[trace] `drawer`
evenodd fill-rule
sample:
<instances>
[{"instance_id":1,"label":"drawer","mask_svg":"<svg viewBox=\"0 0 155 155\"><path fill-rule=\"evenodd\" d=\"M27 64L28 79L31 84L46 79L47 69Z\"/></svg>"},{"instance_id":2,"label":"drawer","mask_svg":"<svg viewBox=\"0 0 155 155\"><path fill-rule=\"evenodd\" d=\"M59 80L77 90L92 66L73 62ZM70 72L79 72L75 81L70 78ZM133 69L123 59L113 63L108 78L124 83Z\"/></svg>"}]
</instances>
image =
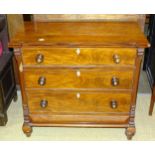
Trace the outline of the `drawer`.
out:
<instances>
[{"instance_id":1,"label":"drawer","mask_svg":"<svg viewBox=\"0 0 155 155\"><path fill-rule=\"evenodd\" d=\"M29 90L27 93L28 100L28 104L30 113L51 114L49 113L56 114L86 114L93 113L91 114L106 113L128 113L130 109L131 95L130 93L120 93L100 92L89 92L81 91L77 92L77 91L72 92L66 91L68 92L58 91L42 91L44 90L35 91Z\"/></svg>"},{"instance_id":2,"label":"drawer","mask_svg":"<svg viewBox=\"0 0 155 155\"><path fill-rule=\"evenodd\" d=\"M115 113L109 114L105 113L99 114L78 114L52 114L30 113L29 116L30 122L35 126L61 126L68 127L66 126L72 127L70 126L77 127L115 127L128 127L129 117L129 115L127 114L122 115Z\"/></svg>"},{"instance_id":3,"label":"drawer","mask_svg":"<svg viewBox=\"0 0 155 155\"><path fill-rule=\"evenodd\" d=\"M23 62L24 64L29 65L103 65L109 65L109 64L113 65L117 64L118 65L133 65L135 64L136 52L137 54L136 49L124 48L23 48L22 50Z\"/></svg>"},{"instance_id":4,"label":"drawer","mask_svg":"<svg viewBox=\"0 0 155 155\"><path fill-rule=\"evenodd\" d=\"M61 69L37 68L33 69L27 68L26 67L24 72L25 78L25 86L28 88L66 88L70 89L75 88L102 88L119 89L117 88L124 89L130 89L132 88L133 74L133 69L121 68L108 68L104 67L106 68L101 68L73 69Z\"/></svg>"}]
</instances>

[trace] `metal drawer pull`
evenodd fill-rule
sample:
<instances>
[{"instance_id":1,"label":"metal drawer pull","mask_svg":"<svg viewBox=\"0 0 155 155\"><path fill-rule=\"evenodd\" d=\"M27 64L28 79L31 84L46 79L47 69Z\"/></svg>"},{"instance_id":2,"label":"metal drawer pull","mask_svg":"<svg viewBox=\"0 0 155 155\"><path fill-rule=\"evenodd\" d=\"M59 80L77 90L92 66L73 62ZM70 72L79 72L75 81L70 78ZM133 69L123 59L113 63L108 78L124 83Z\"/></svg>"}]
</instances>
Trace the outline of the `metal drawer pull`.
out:
<instances>
[{"instance_id":1,"label":"metal drawer pull","mask_svg":"<svg viewBox=\"0 0 155 155\"><path fill-rule=\"evenodd\" d=\"M78 100L80 97L80 93L77 93L76 96Z\"/></svg>"},{"instance_id":2,"label":"metal drawer pull","mask_svg":"<svg viewBox=\"0 0 155 155\"><path fill-rule=\"evenodd\" d=\"M114 53L113 58L114 62L117 64L119 64L121 60L119 55L115 54Z\"/></svg>"},{"instance_id":3,"label":"metal drawer pull","mask_svg":"<svg viewBox=\"0 0 155 155\"><path fill-rule=\"evenodd\" d=\"M38 80L38 84L42 86L46 84L46 78L44 77L40 77Z\"/></svg>"},{"instance_id":4,"label":"metal drawer pull","mask_svg":"<svg viewBox=\"0 0 155 155\"><path fill-rule=\"evenodd\" d=\"M112 109L116 109L118 106L118 105L117 101L113 100L110 102L110 104Z\"/></svg>"},{"instance_id":5,"label":"metal drawer pull","mask_svg":"<svg viewBox=\"0 0 155 155\"><path fill-rule=\"evenodd\" d=\"M77 48L76 50L76 54L79 55L80 55L80 48Z\"/></svg>"},{"instance_id":6,"label":"metal drawer pull","mask_svg":"<svg viewBox=\"0 0 155 155\"><path fill-rule=\"evenodd\" d=\"M77 70L76 73L77 77L80 77L81 75L81 74L80 70Z\"/></svg>"},{"instance_id":7,"label":"metal drawer pull","mask_svg":"<svg viewBox=\"0 0 155 155\"><path fill-rule=\"evenodd\" d=\"M48 101L46 100L42 100L40 101L40 105L42 108L46 108L48 104Z\"/></svg>"},{"instance_id":8,"label":"metal drawer pull","mask_svg":"<svg viewBox=\"0 0 155 155\"><path fill-rule=\"evenodd\" d=\"M36 57L36 62L40 64L41 63L44 61L44 55L40 54L37 54Z\"/></svg>"},{"instance_id":9,"label":"metal drawer pull","mask_svg":"<svg viewBox=\"0 0 155 155\"><path fill-rule=\"evenodd\" d=\"M114 76L111 80L111 84L114 86L118 86L119 84L119 79L115 77Z\"/></svg>"}]
</instances>

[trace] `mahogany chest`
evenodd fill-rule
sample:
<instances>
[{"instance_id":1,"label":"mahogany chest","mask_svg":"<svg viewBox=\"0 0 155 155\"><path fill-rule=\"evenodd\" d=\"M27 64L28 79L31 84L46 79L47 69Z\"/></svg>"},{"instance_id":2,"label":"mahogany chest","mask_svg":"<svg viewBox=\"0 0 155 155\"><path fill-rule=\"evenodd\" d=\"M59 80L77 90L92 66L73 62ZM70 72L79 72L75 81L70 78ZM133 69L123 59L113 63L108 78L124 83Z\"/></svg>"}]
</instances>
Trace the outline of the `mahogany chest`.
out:
<instances>
[{"instance_id":1,"label":"mahogany chest","mask_svg":"<svg viewBox=\"0 0 155 155\"><path fill-rule=\"evenodd\" d=\"M14 48L15 57L19 68L19 73L23 104L24 116L23 132L29 137L32 131L32 127L37 126L66 126L79 127L103 127L126 128L126 134L128 139L131 139L135 132L135 114L137 90L139 78L141 60L143 53L143 48L147 47L148 43L136 22L33 22L25 23L24 31L18 32L16 36L10 41L10 47Z\"/></svg>"}]
</instances>

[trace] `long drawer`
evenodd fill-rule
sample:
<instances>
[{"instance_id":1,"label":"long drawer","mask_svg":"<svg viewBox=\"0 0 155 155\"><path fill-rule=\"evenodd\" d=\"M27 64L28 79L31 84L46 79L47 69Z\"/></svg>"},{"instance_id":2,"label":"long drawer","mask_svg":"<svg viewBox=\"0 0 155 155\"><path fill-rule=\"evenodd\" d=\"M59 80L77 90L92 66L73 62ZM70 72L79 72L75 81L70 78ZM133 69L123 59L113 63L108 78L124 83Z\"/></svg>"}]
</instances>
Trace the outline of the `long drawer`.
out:
<instances>
[{"instance_id":1,"label":"long drawer","mask_svg":"<svg viewBox=\"0 0 155 155\"><path fill-rule=\"evenodd\" d=\"M29 117L31 124L33 124L35 126L71 126L88 127L110 127L110 126L114 127L114 125L118 126L120 127L122 123L122 125L128 127L129 117L129 115L127 114L123 115L105 114L82 114L72 115L74 114L69 115L63 114L59 115L51 114L44 114L38 113L33 114L29 113Z\"/></svg>"},{"instance_id":2,"label":"long drawer","mask_svg":"<svg viewBox=\"0 0 155 155\"><path fill-rule=\"evenodd\" d=\"M28 88L102 88L119 89L117 88L126 89L130 89L132 88L133 74L133 69L121 68L108 68L104 67L106 68L93 68L81 69L83 68L77 69L73 69L69 68L65 69L59 69L39 68L25 68L24 74L25 78L25 86Z\"/></svg>"},{"instance_id":3,"label":"long drawer","mask_svg":"<svg viewBox=\"0 0 155 155\"><path fill-rule=\"evenodd\" d=\"M99 92L73 91L50 91L40 90L36 91L31 90L27 91L27 95L28 101L29 111L32 115L33 113L42 114L90 114L111 113L128 113L130 109L131 95L130 93L103 92Z\"/></svg>"},{"instance_id":4,"label":"long drawer","mask_svg":"<svg viewBox=\"0 0 155 155\"><path fill-rule=\"evenodd\" d=\"M23 63L26 65L116 65L114 64L121 65L133 65L135 64L136 52L137 54L136 49L132 48L44 48L40 48L34 47L36 48L23 48L22 51Z\"/></svg>"}]
</instances>

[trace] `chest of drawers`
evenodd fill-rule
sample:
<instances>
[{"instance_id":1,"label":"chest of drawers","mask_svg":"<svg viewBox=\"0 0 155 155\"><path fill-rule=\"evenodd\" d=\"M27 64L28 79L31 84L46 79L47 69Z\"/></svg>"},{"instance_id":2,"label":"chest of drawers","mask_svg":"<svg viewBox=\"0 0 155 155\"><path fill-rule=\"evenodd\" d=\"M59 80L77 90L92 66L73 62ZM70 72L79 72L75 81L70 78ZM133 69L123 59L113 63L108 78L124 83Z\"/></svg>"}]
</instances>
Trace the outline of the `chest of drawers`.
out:
<instances>
[{"instance_id":1,"label":"chest of drawers","mask_svg":"<svg viewBox=\"0 0 155 155\"><path fill-rule=\"evenodd\" d=\"M14 48L15 55L19 69L20 84L21 88L23 102L24 118L23 130L26 135L30 136L33 126L56 126L89 127L107 127L126 128L126 134L129 140L135 133L135 122L134 124L136 101L137 91L141 60L143 53L143 48L147 47L148 43L143 34L140 30L138 24L134 22L53 22L45 23L37 22L35 23L25 23L25 28L24 32L20 32L14 37L10 43L10 47Z\"/></svg>"}]
</instances>

